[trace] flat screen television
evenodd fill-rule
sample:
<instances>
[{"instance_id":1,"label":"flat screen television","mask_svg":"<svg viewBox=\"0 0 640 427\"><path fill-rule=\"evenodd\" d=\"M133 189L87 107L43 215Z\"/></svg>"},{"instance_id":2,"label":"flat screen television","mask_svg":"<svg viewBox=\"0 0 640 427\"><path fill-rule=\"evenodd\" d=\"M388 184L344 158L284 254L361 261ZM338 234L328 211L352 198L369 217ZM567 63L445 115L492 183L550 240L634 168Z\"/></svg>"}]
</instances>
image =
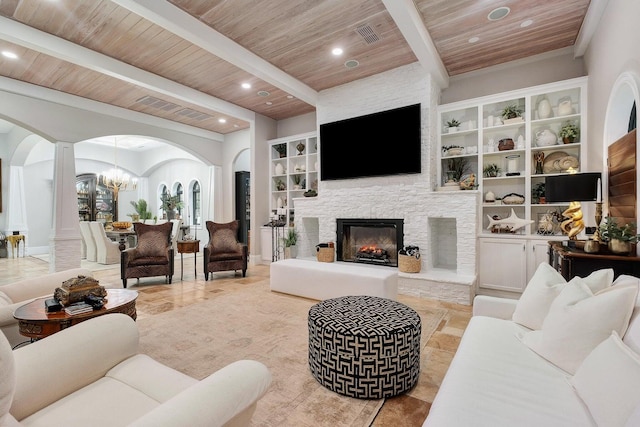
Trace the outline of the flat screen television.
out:
<instances>
[{"instance_id":1,"label":"flat screen television","mask_svg":"<svg viewBox=\"0 0 640 427\"><path fill-rule=\"evenodd\" d=\"M420 103L385 111L320 125L320 180L339 180L364 177L370 177L421 173L421 112Z\"/></svg>"}]
</instances>

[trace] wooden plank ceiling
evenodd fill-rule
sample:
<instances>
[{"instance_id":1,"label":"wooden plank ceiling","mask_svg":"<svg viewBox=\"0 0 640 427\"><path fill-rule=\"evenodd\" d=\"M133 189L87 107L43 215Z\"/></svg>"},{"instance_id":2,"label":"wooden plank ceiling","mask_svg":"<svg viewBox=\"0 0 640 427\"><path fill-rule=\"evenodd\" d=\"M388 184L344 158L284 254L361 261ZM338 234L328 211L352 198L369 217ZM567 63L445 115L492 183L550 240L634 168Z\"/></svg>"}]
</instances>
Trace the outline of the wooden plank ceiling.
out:
<instances>
[{"instance_id":1,"label":"wooden plank ceiling","mask_svg":"<svg viewBox=\"0 0 640 427\"><path fill-rule=\"evenodd\" d=\"M314 111L313 93L418 61L417 56L404 38L403 32L381 0L232 0L91 0L1 0L0 8L0 51L8 50L18 54L18 61L0 56L0 76L21 81L223 134L249 127L246 115L238 114L233 107L279 120ZM590 0L414 0L384 0L401 2L418 16L431 37L449 77L572 45L574 45ZM210 31L211 40L224 35L247 59L241 64L188 37L201 31L202 27ZM488 13L499 6L508 6L511 12L503 19L494 23L487 19ZM67 55L68 46L62 40L86 50ZM346 52L340 57L333 57L329 50L338 45ZM347 60L359 61L355 69L344 66ZM2 32L9 22L19 26L15 30ZM244 81L253 85L248 91L239 87ZM526 19L534 20L529 27L520 27ZM284 75L269 79L268 72ZM102 65L103 61L113 67L110 71ZM478 42L470 43L470 37L478 37ZM101 54L94 60L93 52Z\"/></svg>"}]
</instances>

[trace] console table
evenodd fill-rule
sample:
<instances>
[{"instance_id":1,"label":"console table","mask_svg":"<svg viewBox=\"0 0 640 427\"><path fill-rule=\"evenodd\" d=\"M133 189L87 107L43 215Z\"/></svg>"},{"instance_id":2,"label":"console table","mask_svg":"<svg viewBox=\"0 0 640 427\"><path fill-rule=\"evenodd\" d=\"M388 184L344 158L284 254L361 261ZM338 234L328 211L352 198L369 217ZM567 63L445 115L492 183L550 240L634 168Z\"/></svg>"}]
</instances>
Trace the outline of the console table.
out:
<instances>
[{"instance_id":1,"label":"console table","mask_svg":"<svg viewBox=\"0 0 640 427\"><path fill-rule=\"evenodd\" d=\"M562 241L549 241L549 264L555 268L567 281L576 276L585 277L594 271L599 269L610 268L614 269L614 276L617 277L622 274L630 275L640 277L640 257L632 256L615 255L605 250L595 254L586 253L581 249L564 246Z\"/></svg>"}]
</instances>

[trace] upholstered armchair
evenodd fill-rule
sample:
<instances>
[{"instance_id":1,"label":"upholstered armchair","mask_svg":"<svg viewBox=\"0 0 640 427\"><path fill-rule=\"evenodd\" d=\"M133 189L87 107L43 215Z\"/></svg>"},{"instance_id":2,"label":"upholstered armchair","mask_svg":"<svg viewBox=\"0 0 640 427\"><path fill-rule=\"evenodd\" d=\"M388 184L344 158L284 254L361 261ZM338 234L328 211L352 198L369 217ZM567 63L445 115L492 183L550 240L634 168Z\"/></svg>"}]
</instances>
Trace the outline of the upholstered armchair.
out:
<instances>
[{"instance_id":1,"label":"upholstered armchair","mask_svg":"<svg viewBox=\"0 0 640 427\"><path fill-rule=\"evenodd\" d=\"M238 241L238 234L239 222L236 220L228 223L217 223L210 221L206 221L206 226L209 233L209 241L203 252L204 268L205 280L208 280L210 272L236 270L241 270L244 278L246 274L248 255L248 247Z\"/></svg>"},{"instance_id":2,"label":"upholstered armchair","mask_svg":"<svg viewBox=\"0 0 640 427\"><path fill-rule=\"evenodd\" d=\"M254 360L239 360L223 367L200 380L190 377L140 352L138 327L128 315L118 313L100 316L86 321L13 351L4 337L0 333L0 426L134 426L138 427L201 426L249 426L257 402L268 390L271 380L271 374L266 366Z\"/></svg>"},{"instance_id":3,"label":"upholstered armchair","mask_svg":"<svg viewBox=\"0 0 640 427\"><path fill-rule=\"evenodd\" d=\"M172 224L168 222L156 225L145 224L137 222L133 224L137 237L137 243L136 247L124 250L121 254L121 277L123 284L123 288L127 288L127 279L134 278L160 276L165 276L168 284L172 283L172 277L174 273L174 253L171 241Z\"/></svg>"}]
</instances>

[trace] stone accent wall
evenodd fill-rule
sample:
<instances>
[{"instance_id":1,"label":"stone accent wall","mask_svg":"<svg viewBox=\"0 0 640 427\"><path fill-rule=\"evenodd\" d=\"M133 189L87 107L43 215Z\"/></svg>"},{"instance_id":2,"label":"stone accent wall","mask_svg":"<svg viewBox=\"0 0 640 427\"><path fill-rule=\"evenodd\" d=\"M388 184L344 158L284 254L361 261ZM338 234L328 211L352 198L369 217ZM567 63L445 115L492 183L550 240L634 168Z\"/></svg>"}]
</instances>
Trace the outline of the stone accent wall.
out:
<instances>
[{"instance_id":1,"label":"stone accent wall","mask_svg":"<svg viewBox=\"0 0 640 427\"><path fill-rule=\"evenodd\" d=\"M479 195L477 191L441 192L434 191L438 184L436 163L437 159L436 134L437 106L440 90L417 63L321 92L317 106L318 124L330 122L418 103L422 104L422 173L418 174L333 181L320 181L318 197L294 199L295 225L299 233L299 257L315 257L315 243L336 240L336 218L404 218L404 244L420 246L422 257L422 272L417 276L426 279L422 273L441 268L452 273L446 280L435 280L436 287L446 286L446 282L465 284L461 295L454 289L452 298L444 298L458 302L469 299L469 289L475 283L477 222ZM363 158L352 160L356 162L365 161L366 141L359 141L356 135L351 135L352 143L363 145ZM411 282L406 293L423 294L420 283ZM389 150L398 146L389 140Z\"/></svg>"}]
</instances>

